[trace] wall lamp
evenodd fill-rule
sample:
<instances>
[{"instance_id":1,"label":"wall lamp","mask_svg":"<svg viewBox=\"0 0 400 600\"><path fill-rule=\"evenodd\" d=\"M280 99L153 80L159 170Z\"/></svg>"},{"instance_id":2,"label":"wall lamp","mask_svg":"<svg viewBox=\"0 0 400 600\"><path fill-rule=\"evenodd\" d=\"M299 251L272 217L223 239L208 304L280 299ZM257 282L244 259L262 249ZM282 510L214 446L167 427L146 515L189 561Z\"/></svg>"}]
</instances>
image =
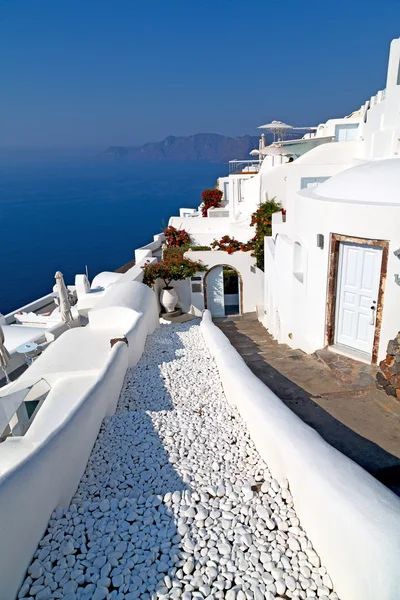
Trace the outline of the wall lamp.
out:
<instances>
[{"instance_id":1,"label":"wall lamp","mask_svg":"<svg viewBox=\"0 0 400 600\"><path fill-rule=\"evenodd\" d=\"M324 235L322 234L317 234L317 247L321 249L325 248L324 247Z\"/></svg>"}]
</instances>

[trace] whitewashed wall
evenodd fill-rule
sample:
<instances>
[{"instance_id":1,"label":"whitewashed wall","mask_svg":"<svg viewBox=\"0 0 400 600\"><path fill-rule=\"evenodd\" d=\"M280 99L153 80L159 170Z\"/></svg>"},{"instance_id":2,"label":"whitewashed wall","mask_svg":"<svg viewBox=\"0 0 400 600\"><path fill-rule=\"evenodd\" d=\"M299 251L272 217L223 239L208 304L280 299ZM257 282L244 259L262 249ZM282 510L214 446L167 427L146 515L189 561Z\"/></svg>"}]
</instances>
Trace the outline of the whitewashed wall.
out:
<instances>
[{"instance_id":1,"label":"whitewashed wall","mask_svg":"<svg viewBox=\"0 0 400 600\"><path fill-rule=\"evenodd\" d=\"M292 226L286 228L284 224L275 228L276 242L271 238L266 238L265 261L265 317L263 322L278 341L311 353L325 345L325 332L327 287L330 233L370 239L390 240L390 244L378 360L384 359L388 342L400 329L400 287L394 282L395 274L400 274L400 261L392 252L400 247L399 216L400 207L330 202L296 195L296 217ZM300 283L293 273L293 250L296 241L302 244L304 281ZM317 233L324 235L325 242L322 250L317 247Z\"/></svg>"},{"instance_id":2,"label":"whitewashed wall","mask_svg":"<svg viewBox=\"0 0 400 600\"><path fill-rule=\"evenodd\" d=\"M400 86L398 81L400 65L400 39L396 39L391 42L387 76L386 90L371 99L369 103L369 109L367 112L367 122L361 126L361 131L364 138L364 156L369 159L390 156L399 155L400 151L400 116L398 108L400 103Z\"/></svg>"},{"instance_id":3,"label":"whitewashed wall","mask_svg":"<svg viewBox=\"0 0 400 600\"><path fill-rule=\"evenodd\" d=\"M329 177L351 166L361 151L361 143L355 141L326 144L314 148L291 163L287 163L261 174L262 181L261 186L261 198L262 202L275 198L288 212L288 220L290 217L295 198L294 194L301 188L301 177Z\"/></svg>"},{"instance_id":4,"label":"whitewashed wall","mask_svg":"<svg viewBox=\"0 0 400 600\"><path fill-rule=\"evenodd\" d=\"M246 213L244 197L244 187L245 182L254 177L254 175L237 174L233 174L229 176L229 208L230 218L233 220Z\"/></svg>"},{"instance_id":5,"label":"whitewashed wall","mask_svg":"<svg viewBox=\"0 0 400 600\"><path fill-rule=\"evenodd\" d=\"M302 421L283 404L278 397L253 374L222 332L212 323L210 314L207 310L200 325L209 349L217 363L227 399L231 404L236 406L247 425L258 450L267 463L274 477L281 482L287 479L301 524L307 532L330 575L341 600L398 600L400 587L400 499L352 461L330 446L311 428Z\"/></svg>"},{"instance_id":6,"label":"whitewashed wall","mask_svg":"<svg viewBox=\"0 0 400 600\"><path fill-rule=\"evenodd\" d=\"M90 322L87 327L68 331L55 341L16 382L7 387L9 391L15 391L44 378L51 386L51 390L29 430L22 438L8 438L0 447L0 596L2 600L13 600L37 545L46 528L52 510L58 505L67 506L79 482L104 417L114 413L127 368L138 360L143 350L146 336L153 331L159 321L155 296L149 288L132 280L139 266L133 271L128 271L111 289L110 297L104 296L97 310L90 312ZM126 336L129 345L119 341L111 348L110 339ZM2 395L8 390L3 387Z\"/></svg>"},{"instance_id":7,"label":"whitewashed wall","mask_svg":"<svg viewBox=\"0 0 400 600\"><path fill-rule=\"evenodd\" d=\"M208 270L217 265L227 265L232 267L238 271L242 278L243 284L243 311L247 313L256 311L256 307L263 304L263 272L254 267L255 261L250 252L236 252L230 255L226 252L220 251L189 252L184 255L192 260L199 260L208 266ZM190 297L190 305L186 304L184 308L200 317L205 306L204 301L204 293L190 293L190 282L181 282L186 284L184 297L187 304ZM174 284L177 290L180 300L183 296L181 287ZM203 280L207 273L199 273ZM186 293L189 289L189 295Z\"/></svg>"},{"instance_id":8,"label":"whitewashed wall","mask_svg":"<svg viewBox=\"0 0 400 600\"><path fill-rule=\"evenodd\" d=\"M198 217L192 218L170 217L169 224L179 229L183 229L189 233L193 244L199 245L208 245L216 239L220 239L224 235L229 235L242 242L248 241L254 234L253 228L243 223L239 228L228 217L204 218Z\"/></svg>"}]
</instances>

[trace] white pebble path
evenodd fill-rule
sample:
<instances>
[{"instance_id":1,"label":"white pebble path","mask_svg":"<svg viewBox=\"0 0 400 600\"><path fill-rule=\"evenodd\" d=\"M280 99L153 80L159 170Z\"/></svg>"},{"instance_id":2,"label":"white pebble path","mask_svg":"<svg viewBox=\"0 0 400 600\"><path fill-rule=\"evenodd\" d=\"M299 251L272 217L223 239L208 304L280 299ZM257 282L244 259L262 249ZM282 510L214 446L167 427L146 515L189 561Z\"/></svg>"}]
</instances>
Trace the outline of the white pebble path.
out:
<instances>
[{"instance_id":1,"label":"white pebble path","mask_svg":"<svg viewBox=\"0 0 400 600\"><path fill-rule=\"evenodd\" d=\"M197 320L185 324L161 326L147 341L145 351L138 365L127 373L116 414L104 421L76 495L67 511L57 508L40 543L18 597L31 600L149 600L264 600L287 598L337 600L330 578L296 517L288 485L280 487L259 455L238 413L226 401L216 366L208 354Z\"/></svg>"}]
</instances>

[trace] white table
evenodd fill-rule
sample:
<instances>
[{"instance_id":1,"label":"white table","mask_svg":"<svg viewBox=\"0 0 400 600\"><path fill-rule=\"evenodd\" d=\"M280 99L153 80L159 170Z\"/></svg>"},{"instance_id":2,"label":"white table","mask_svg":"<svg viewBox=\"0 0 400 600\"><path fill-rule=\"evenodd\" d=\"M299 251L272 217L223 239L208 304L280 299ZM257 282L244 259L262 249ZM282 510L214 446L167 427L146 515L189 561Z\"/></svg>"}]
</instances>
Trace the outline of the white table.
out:
<instances>
[{"instance_id":1,"label":"white table","mask_svg":"<svg viewBox=\"0 0 400 600\"><path fill-rule=\"evenodd\" d=\"M34 342L29 342L21 345L16 348L16 352L20 354L24 354L25 356L26 364L31 365L33 361L32 353L36 352L38 346L39 345Z\"/></svg>"}]
</instances>

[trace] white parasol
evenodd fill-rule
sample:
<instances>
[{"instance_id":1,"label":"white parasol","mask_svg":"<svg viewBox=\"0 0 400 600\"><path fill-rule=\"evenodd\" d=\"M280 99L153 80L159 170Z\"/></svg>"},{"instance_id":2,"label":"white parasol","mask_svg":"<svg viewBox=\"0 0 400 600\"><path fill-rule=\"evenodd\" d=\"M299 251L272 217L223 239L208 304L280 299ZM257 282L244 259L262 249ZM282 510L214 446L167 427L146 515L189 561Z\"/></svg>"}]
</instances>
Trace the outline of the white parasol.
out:
<instances>
[{"instance_id":1,"label":"white parasol","mask_svg":"<svg viewBox=\"0 0 400 600\"><path fill-rule=\"evenodd\" d=\"M287 130L294 129L294 127L283 122L281 121L275 120L271 122L257 127L260 129L265 129L273 132L274 136L274 142L276 138L276 136L278 136L278 140L279 139L283 138L284 135Z\"/></svg>"},{"instance_id":2,"label":"white parasol","mask_svg":"<svg viewBox=\"0 0 400 600\"><path fill-rule=\"evenodd\" d=\"M10 355L4 344L5 342L5 338L3 330L1 326L0 327L0 367L3 371L4 372L7 383L9 383L9 378L6 369L10 359Z\"/></svg>"},{"instance_id":3,"label":"white parasol","mask_svg":"<svg viewBox=\"0 0 400 600\"><path fill-rule=\"evenodd\" d=\"M73 319L71 311L71 307L66 286L63 278L63 274L58 270L55 275L56 282L59 299L59 305L61 316L62 321L68 323L72 321Z\"/></svg>"}]
</instances>

